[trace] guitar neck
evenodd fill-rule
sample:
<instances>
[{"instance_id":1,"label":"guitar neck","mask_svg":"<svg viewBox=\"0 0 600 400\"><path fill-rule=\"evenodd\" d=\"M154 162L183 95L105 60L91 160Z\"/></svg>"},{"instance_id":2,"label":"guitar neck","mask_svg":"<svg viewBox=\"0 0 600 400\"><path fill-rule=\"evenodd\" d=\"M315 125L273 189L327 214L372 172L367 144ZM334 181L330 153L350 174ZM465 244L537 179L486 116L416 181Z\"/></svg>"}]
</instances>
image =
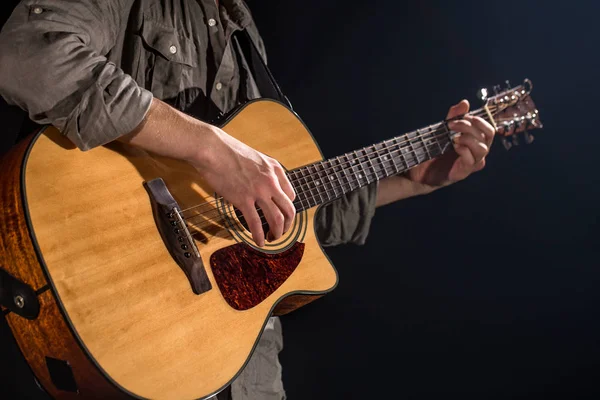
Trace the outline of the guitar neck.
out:
<instances>
[{"instance_id":1,"label":"guitar neck","mask_svg":"<svg viewBox=\"0 0 600 400\"><path fill-rule=\"evenodd\" d=\"M294 203L297 211L307 210L315 206L328 203L339 198L344 195L387 177L403 173L418 165L441 155L453 148L451 144L451 132L444 121L338 156L327 160L321 161L289 171L288 176L296 192ZM481 114L481 109L470 114Z\"/></svg>"}]
</instances>

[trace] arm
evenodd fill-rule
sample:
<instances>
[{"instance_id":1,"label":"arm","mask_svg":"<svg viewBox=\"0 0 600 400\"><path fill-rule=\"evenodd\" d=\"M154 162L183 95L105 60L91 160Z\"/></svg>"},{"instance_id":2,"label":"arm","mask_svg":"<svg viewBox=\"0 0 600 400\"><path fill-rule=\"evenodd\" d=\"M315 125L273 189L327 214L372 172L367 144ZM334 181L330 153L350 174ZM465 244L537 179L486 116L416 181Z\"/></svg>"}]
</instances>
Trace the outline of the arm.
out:
<instances>
[{"instance_id":1,"label":"arm","mask_svg":"<svg viewBox=\"0 0 600 400\"><path fill-rule=\"evenodd\" d=\"M15 104L28 111L31 119L39 123L49 123L55 126L83 151L119 139L161 155L184 160L196 167L212 187L242 211L251 229L255 241L262 246L264 242L263 227L255 207L261 207L269 224L273 239L277 239L291 224L295 211L292 203L294 196L293 190L279 163L236 140L218 128L193 119L152 97L152 93L138 86L136 82L105 57L114 45L122 22L120 18L126 14L132 0L70 0L38 1L26 0L18 5L0 35L0 94L11 104Z\"/></svg>"},{"instance_id":2,"label":"arm","mask_svg":"<svg viewBox=\"0 0 600 400\"><path fill-rule=\"evenodd\" d=\"M382 206L406 198L429 193L464 179L471 174L484 168L485 160L494 138L495 130L490 124L481 118L466 115L461 119L449 123L449 129L460 134L453 142L455 152L448 152L438 158L430 160L411 169L405 174L387 178L381 182L378 191L377 206ZM466 114L469 110L469 103L464 100L449 109L447 119Z\"/></svg>"},{"instance_id":3,"label":"arm","mask_svg":"<svg viewBox=\"0 0 600 400\"><path fill-rule=\"evenodd\" d=\"M382 180L379 184L377 193L376 208L393 202L420 195L431 193L434 189L422 184L414 182L402 175L398 175L394 176L391 176Z\"/></svg>"},{"instance_id":4,"label":"arm","mask_svg":"<svg viewBox=\"0 0 600 400\"><path fill-rule=\"evenodd\" d=\"M134 129L144 117L150 106L152 95L149 91L139 87L134 80L112 63L104 56L114 45L122 23L121 18L131 0L92 1L88 0L35 1L27 0L19 3L0 33L0 93L9 104L17 105L28 112L30 119L41 124L51 124L55 126L83 151L110 141Z\"/></svg>"},{"instance_id":5,"label":"arm","mask_svg":"<svg viewBox=\"0 0 600 400\"><path fill-rule=\"evenodd\" d=\"M438 158L428 161L413 168L404 174L389 177L346 196L321 208L316 217L316 228L319 239L324 246L331 246L348 243L361 245L365 243L376 208L397 201L411 197L430 193L440 188L464 179L472 173L481 170L485 165L485 160L494 137L494 127L479 117L466 116L462 119L454 121L449 124L450 129L461 134L454 142L454 152L449 152ZM469 105L466 100L450 108L447 119L468 113Z\"/></svg>"},{"instance_id":6,"label":"arm","mask_svg":"<svg viewBox=\"0 0 600 400\"><path fill-rule=\"evenodd\" d=\"M186 161L195 167L214 190L240 209L247 221L256 243L263 247L265 241L261 221L255 207L260 207L269 223L271 239L276 239L289 229L295 215L295 209L292 202L295 197L295 193L279 162L251 148L214 126L195 119L175 109L155 98L147 116L135 130L118 139L157 154Z\"/></svg>"}]
</instances>

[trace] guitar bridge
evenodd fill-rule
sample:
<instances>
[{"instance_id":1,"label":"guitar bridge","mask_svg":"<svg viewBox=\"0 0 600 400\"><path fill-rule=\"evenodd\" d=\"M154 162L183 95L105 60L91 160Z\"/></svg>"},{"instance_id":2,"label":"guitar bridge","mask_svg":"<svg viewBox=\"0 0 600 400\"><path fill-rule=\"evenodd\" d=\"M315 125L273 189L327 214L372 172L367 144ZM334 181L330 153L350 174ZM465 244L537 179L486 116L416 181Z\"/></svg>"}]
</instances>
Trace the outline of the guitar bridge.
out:
<instances>
[{"instance_id":1,"label":"guitar bridge","mask_svg":"<svg viewBox=\"0 0 600 400\"><path fill-rule=\"evenodd\" d=\"M195 294L200 294L212 289L212 286L208 277L201 257L197 247L181 215L181 209L169 191L164 182L160 177L143 183L144 187L149 195L156 225L167 249L174 260L184 272L190 282L192 289Z\"/></svg>"}]
</instances>

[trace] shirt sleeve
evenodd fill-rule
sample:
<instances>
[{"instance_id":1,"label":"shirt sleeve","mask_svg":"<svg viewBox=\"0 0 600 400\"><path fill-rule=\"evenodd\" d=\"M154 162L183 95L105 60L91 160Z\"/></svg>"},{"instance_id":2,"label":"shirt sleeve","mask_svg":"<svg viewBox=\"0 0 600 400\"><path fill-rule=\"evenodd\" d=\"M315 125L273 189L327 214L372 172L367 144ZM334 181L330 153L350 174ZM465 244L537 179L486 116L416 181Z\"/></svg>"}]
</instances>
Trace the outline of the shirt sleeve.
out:
<instances>
[{"instance_id":1,"label":"shirt sleeve","mask_svg":"<svg viewBox=\"0 0 600 400\"><path fill-rule=\"evenodd\" d=\"M30 119L40 124L52 124L82 150L87 150L109 142L134 130L144 118L152 102L152 93L141 87L118 67L107 60L106 55L115 44L117 35L130 5L130 0L26 0L19 3L0 33L0 93L9 104L17 105L28 112Z\"/></svg>"},{"instance_id":2,"label":"shirt sleeve","mask_svg":"<svg viewBox=\"0 0 600 400\"><path fill-rule=\"evenodd\" d=\"M350 243L358 245L363 245L366 241L370 229L371 221L375 214L378 186L378 181L358 190L349 193L339 199L320 208L316 214L315 219L315 226L316 234L321 244L325 247L327 247Z\"/></svg>"}]
</instances>

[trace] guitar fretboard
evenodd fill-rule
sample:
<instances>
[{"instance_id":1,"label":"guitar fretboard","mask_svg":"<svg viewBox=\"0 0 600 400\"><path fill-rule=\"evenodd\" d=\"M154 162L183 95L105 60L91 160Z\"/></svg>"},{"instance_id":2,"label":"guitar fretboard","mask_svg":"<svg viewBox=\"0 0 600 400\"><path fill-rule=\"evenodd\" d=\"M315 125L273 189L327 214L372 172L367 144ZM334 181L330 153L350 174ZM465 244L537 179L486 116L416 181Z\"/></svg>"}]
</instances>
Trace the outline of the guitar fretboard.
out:
<instances>
[{"instance_id":1,"label":"guitar fretboard","mask_svg":"<svg viewBox=\"0 0 600 400\"><path fill-rule=\"evenodd\" d=\"M450 136L445 124L442 122L351 152L326 160L307 165L288 172L288 176L296 192L295 206L297 211L307 210L315 206L328 203L348 193L387 177L405 172L415 166L439 156L451 148Z\"/></svg>"}]
</instances>

